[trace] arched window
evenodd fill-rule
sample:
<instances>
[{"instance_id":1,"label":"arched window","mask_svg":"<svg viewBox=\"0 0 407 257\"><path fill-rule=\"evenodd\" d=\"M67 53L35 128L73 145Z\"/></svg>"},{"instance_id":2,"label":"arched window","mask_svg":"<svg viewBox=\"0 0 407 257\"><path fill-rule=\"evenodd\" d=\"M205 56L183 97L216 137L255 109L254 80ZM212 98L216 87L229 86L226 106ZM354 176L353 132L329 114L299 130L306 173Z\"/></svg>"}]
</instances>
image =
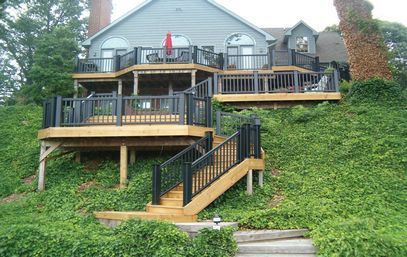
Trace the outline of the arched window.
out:
<instances>
[{"instance_id":1,"label":"arched window","mask_svg":"<svg viewBox=\"0 0 407 257\"><path fill-rule=\"evenodd\" d=\"M186 37L182 35L173 35L171 36L172 40L172 43L173 47L187 47L191 45L191 44L190 40ZM163 47L165 44L165 37L162 43Z\"/></svg>"},{"instance_id":2,"label":"arched window","mask_svg":"<svg viewBox=\"0 0 407 257\"><path fill-rule=\"evenodd\" d=\"M228 60L229 65L232 65L239 68L249 69L253 68L253 56L254 52L255 42L251 36L241 33L234 33L227 38L225 42L228 56L230 56Z\"/></svg>"},{"instance_id":3,"label":"arched window","mask_svg":"<svg viewBox=\"0 0 407 257\"><path fill-rule=\"evenodd\" d=\"M129 45L127 41L123 38L119 37L112 37L104 41L101 47L101 57L104 58L110 58L116 55L121 55L126 53L129 47Z\"/></svg>"},{"instance_id":4,"label":"arched window","mask_svg":"<svg viewBox=\"0 0 407 257\"><path fill-rule=\"evenodd\" d=\"M245 34L240 33L236 33L228 37L225 44L228 46L236 46L245 45L254 46L254 41L252 38Z\"/></svg>"}]
</instances>

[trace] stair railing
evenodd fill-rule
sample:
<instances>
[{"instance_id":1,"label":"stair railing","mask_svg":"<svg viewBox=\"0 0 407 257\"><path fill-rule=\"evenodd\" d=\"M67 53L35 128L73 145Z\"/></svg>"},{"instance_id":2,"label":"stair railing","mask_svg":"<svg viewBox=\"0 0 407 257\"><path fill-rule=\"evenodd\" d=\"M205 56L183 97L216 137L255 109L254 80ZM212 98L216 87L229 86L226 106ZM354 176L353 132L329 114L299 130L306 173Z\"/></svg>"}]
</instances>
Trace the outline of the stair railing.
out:
<instances>
[{"instance_id":1,"label":"stair railing","mask_svg":"<svg viewBox=\"0 0 407 257\"><path fill-rule=\"evenodd\" d=\"M183 182L182 167L184 163L190 163L198 159L203 156L212 149L213 139L212 132L207 132L206 136L202 138L187 148L183 150L174 156L170 159L159 165L153 165L153 179L152 204L157 205L160 203L160 197L167 193L176 187Z\"/></svg>"},{"instance_id":2,"label":"stair railing","mask_svg":"<svg viewBox=\"0 0 407 257\"><path fill-rule=\"evenodd\" d=\"M183 180L183 206L185 206L191 202L192 198L209 186L235 166L239 164L247 158L254 157L256 160L261 158L260 125L260 120L256 118L254 125L250 124L245 124L239 128L240 129L219 145L198 159L193 162L188 162L184 163L182 168Z\"/></svg>"}]
</instances>

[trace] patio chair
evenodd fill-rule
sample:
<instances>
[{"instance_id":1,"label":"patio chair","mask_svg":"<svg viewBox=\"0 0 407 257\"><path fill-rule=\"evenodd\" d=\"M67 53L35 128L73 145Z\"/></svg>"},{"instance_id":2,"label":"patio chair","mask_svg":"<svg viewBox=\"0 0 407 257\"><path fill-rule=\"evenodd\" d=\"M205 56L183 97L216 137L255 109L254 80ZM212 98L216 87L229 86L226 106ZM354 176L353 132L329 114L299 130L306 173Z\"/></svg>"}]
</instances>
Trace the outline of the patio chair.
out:
<instances>
[{"instance_id":1,"label":"patio chair","mask_svg":"<svg viewBox=\"0 0 407 257\"><path fill-rule=\"evenodd\" d=\"M159 58L160 60L158 53L153 53L148 55L147 56L147 60L151 63L155 63L159 62Z\"/></svg>"},{"instance_id":2,"label":"patio chair","mask_svg":"<svg viewBox=\"0 0 407 257\"><path fill-rule=\"evenodd\" d=\"M323 76L322 76L318 83L306 86L304 86L304 91L307 92L324 91L328 89L328 85L331 78L330 76L325 75Z\"/></svg>"},{"instance_id":3,"label":"patio chair","mask_svg":"<svg viewBox=\"0 0 407 257\"><path fill-rule=\"evenodd\" d=\"M189 60L189 52L185 51L182 51L180 56L177 58L177 62L183 63L187 63Z\"/></svg>"}]
</instances>

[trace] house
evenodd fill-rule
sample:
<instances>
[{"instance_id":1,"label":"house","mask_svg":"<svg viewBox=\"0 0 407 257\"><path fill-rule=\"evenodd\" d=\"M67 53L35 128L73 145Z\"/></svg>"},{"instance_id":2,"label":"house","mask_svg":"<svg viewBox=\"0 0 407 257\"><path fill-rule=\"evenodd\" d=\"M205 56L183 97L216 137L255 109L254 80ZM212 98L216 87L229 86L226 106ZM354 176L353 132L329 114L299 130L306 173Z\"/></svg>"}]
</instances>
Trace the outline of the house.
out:
<instances>
[{"instance_id":1,"label":"house","mask_svg":"<svg viewBox=\"0 0 407 257\"><path fill-rule=\"evenodd\" d=\"M111 0L92 0L89 27L89 38L82 44L87 50L87 58L78 58L73 76L77 94L72 98L54 97L44 103L43 129L37 133L41 143L39 190L44 190L46 161L50 153L57 149L76 151L78 162L82 151L112 149L120 152L120 186L125 188L127 181L127 165L135 162L137 152L149 150L176 149L182 150L169 160L153 168L152 184L152 202L146 206L146 212L104 212L96 214L98 218L116 220L138 217L148 219L163 219L175 221L195 221L198 213L243 177L248 177L248 191L251 192L253 171L258 171L261 179L264 168L264 153L261 147L260 134L260 121L255 117L212 111L212 100L240 105L272 104L290 102L340 100L338 71L332 70L326 71L317 54L329 51L321 49L322 34L318 33L302 21L288 30L261 29L211 0L148 0L110 24ZM172 47L165 47L166 35L170 32Z\"/></svg>"}]
</instances>

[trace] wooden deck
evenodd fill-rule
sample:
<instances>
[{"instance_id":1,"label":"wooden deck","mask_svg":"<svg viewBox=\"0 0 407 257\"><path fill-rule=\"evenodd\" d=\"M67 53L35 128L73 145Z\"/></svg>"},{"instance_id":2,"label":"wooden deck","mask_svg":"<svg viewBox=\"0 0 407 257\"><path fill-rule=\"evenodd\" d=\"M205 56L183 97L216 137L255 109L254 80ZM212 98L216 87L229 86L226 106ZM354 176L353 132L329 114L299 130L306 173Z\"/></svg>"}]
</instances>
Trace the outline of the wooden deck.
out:
<instances>
[{"instance_id":1,"label":"wooden deck","mask_svg":"<svg viewBox=\"0 0 407 257\"><path fill-rule=\"evenodd\" d=\"M245 102L273 102L294 101L337 101L341 100L341 94L338 92L334 92L330 93L330 92L325 93L315 92L308 92L306 93L283 93L261 94L236 94L218 95L214 95L214 99L220 102L228 103Z\"/></svg>"},{"instance_id":2,"label":"wooden deck","mask_svg":"<svg viewBox=\"0 0 407 257\"><path fill-rule=\"evenodd\" d=\"M197 137L203 137L207 131L213 131L212 128L184 125L125 125L121 126L109 125L104 125L100 126L67 127L50 128L43 129L38 132L38 139L42 140L59 139L86 138L118 138L141 137L178 137L182 136Z\"/></svg>"},{"instance_id":3,"label":"wooden deck","mask_svg":"<svg viewBox=\"0 0 407 257\"><path fill-rule=\"evenodd\" d=\"M143 64L139 65L135 65L124 69L117 72L101 73L74 73L72 76L73 79L112 79L117 78L134 71L161 71L163 74L169 71L173 73L182 73L186 71L191 71L195 70L207 72L211 73L228 74L252 74L255 70L223 70L202 65L196 64ZM290 71L309 72L309 70L300 67L294 66L275 66L270 70L257 70L260 73L265 73L286 71Z\"/></svg>"}]
</instances>

